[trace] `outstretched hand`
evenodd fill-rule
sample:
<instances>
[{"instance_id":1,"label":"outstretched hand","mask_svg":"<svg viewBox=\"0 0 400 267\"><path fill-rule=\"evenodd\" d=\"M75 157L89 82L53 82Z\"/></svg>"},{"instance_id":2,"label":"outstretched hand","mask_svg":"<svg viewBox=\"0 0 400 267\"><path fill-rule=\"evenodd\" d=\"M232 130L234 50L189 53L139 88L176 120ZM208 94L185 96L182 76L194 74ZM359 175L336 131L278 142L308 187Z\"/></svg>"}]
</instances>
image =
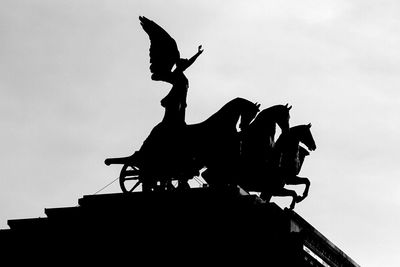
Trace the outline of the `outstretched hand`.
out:
<instances>
[{"instance_id":1,"label":"outstretched hand","mask_svg":"<svg viewBox=\"0 0 400 267\"><path fill-rule=\"evenodd\" d=\"M203 48L202 50L202 45L199 45L198 48L198 53L201 54L204 50Z\"/></svg>"}]
</instances>

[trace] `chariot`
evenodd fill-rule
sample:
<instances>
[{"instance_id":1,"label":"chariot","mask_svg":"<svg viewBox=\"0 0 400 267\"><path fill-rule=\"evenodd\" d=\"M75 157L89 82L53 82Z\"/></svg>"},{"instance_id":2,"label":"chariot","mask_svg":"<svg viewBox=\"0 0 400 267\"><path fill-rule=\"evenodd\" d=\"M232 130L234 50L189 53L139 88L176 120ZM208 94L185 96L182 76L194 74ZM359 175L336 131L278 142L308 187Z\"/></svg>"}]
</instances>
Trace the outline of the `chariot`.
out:
<instances>
[{"instance_id":1,"label":"chariot","mask_svg":"<svg viewBox=\"0 0 400 267\"><path fill-rule=\"evenodd\" d=\"M156 172L151 172L151 174L145 174L138 150L134 154L128 157L113 158L109 158L104 161L107 166L117 164L122 165L122 167L118 178L120 187L123 193L131 193L141 186L142 191L165 191L180 190L188 188L189 186L187 182L188 178L182 178L188 176L178 172L173 173L160 171ZM174 181L178 185L174 187Z\"/></svg>"}]
</instances>

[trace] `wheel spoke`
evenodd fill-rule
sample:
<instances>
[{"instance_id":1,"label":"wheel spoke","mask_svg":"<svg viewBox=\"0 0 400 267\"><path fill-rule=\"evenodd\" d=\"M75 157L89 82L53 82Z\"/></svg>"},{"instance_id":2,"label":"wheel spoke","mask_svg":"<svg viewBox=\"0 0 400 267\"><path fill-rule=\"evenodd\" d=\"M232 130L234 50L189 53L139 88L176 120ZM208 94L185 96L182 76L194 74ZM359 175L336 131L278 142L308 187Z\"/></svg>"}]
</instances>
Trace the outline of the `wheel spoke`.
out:
<instances>
[{"instance_id":1,"label":"wheel spoke","mask_svg":"<svg viewBox=\"0 0 400 267\"><path fill-rule=\"evenodd\" d=\"M133 191L140 185L141 181L140 180L132 187L133 188L128 191L131 192Z\"/></svg>"},{"instance_id":2,"label":"wheel spoke","mask_svg":"<svg viewBox=\"0 0 400 267\"><path fill-rule=\"evenodd\" d=\"M120 173L119 181L120 187L124 194L125 193L129 193L134 191L141 183L142 182L140 178L140 171L138 167L130 165L131 164L125 164L122 168L121 172Z\"/></svg>"},{"instance_id":3,"label":"wheel spoke","mask_svg":"<svg viewBox=\"0 0 400 267\"><path fill-rule=\"evenodd\" d=\"M140 178L137 176L135 177L125 177L124 180L126 181L133 180L137 180Z\"/></svg>"},{"instance_id":4,"label":"wheel spoke","mask_svg":"<svg viewBox=\"0 0 400 267\"><path fill-rule=\"evenodd\" d=\"M123 174L125 175L123 176L133 176L138 175L138 171L136 170L125 170Z\"/></svg>"}]
</instances>

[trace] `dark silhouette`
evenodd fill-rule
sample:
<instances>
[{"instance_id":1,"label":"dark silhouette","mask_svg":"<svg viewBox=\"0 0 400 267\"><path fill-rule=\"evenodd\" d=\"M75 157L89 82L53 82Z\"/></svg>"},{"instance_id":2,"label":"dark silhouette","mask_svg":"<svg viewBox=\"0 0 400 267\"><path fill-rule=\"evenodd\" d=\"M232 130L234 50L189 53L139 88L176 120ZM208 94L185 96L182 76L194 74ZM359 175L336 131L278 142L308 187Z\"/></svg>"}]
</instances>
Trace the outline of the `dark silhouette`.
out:
<instances>
[{"instance_id":1,"label":"dark silhouette","mask_svg":"<svg viewBox=\"0 0 400 267\"><path fill-rule=\"evenodd\" d=\"M266 166L273 166L273 149L275 144L276 124L280 127L281 131L285 132L289 130L290 108L292 107L287 105L278 105L267 108L261 111L247 129L241 133L241 150L239 170L240 176L240 180L239 185L246 190L253 191L259 191L261 187L258 185L270 171Z\"/></svg>"},{"instance_id":2,"label":"dark silhouette","mask_svg":"<svg viewBox=\"0 0 400 267\"><path fill-rule=\"evenodd\" d=\"M13 262L15 266L55 261L52 266L61 259L65 261L89 263L93 265L103 264L109 258L124 265L137 259L147 265L193 265L193 253L204 252L196 261L241 265L251 265L260 262L268 266L321 266L325 263L334 266L359 266L292 210L284 209L273 203L266 203L273 196L292 196L291 209L308 195L310 180L297 176L309 151L299 144L303 144L310 150L315 150L316 146L309 125L289 126L291 105L276 105L259 112L260 104L238 97L231 100L206 120L200 123L187 125L185 121L186 100L189 83L184 72L203 51L200 45L197 53L190 59L181 59L176 43L164 29L145 17L139 17L142 27L150 37L150 68L153 80L170 83L173 87L160 104L165 108L164 117L151 131L138 151L128 157L106 159L105 164L123 164L119 179L123 194L96 194L103 189L78 200L79 206L45 209L45 217L8 220L9 229L0 230L0 241L3 262ZM209 186L189 189L188 180L199 175L203 168L207 169L201 174ZM302 196L284 188L285 184L306 184ZM275 143L276 125L280 127L282 133ZM244 191L241 187L249 191L258 191L263 199ZM142 192L131 193L141 184ZM193 231L193 226L199 226L201 231ZM178 181L178 186L173 185L173 181Z\"/></svg>"},{"instance_id":3,"label":"dark silhouette","mask_svg":"<svg viewBox=\"0 0 400 267\"><path fill-rule=\"evenodd\" d=\"M184 71L193 64L196 59L203 51L201 45L198 47L198 51L194 56L189 59L181 58L176 42L165 30L153 21L141 16L139 19L141 25L150 38L150 68L152 80L159 81L163 81L171 84L172 88L166 97L161 100L161 104L165 109L163 120L154 128L138 153L131 156L132 157L109 160L105 163L121 163L125 164L121 172L120 177L126 177L119 180L123 191L130 191L135 189L143 181L143 191L151 190L157 188L164 188L172 186L168 182L172 176L179 180L183 180L178 177L193 176L192 171L193 171L192 160L189 159L189 152L184 141L185 137L185 115L187 91L189 86L188 80L184 74ZM129 178L140 182L135 184L128 190L125 185ZM187 187L187 183L182 185Z\"/></svg>"},{"instance_id":4,"label":"dark silhouette","mask_svg":"<svg viewBox=\"0 0 400 267\"><path fill-rule=\"evenodd\" d=\"M113 266L145 265L150 266L182 266L203 265L208 266L211 262L225 266L248 266L261 263L266 266L295 266L307 267L326 266L322 261L332 266L359 267L355 262L311 225L294 211L284 210L274 203L265 203L255 202L255 195L239 195L230 190L215 190L211 188L194 188L188 191L174 192L136 192L129 194L118 193L94 195L86 195L77 200L78 205L46 208L43 215L39 217L8 220L9 229L0 229L0 241L2 266L42 266L58 266L61 260L69 266L93 266L101 266L109 262Z\"/></svg>"},{"instance_id":5,"label":"dark silhouette","mask_svg":"<svg viewBox=\"0 0 400 267\"><path fill-rule=\"evenodd\" d=\"M197 175L202 167L206 167L212 173L214 169L220 174L224 172L225 174L215 179L210 175L205 178L210 185L225 184L225 179L232 170L231 165L238 163L240 152L240 141L236 127L240 119L240 129L246 129L259 110L259 104L240 98L236 98L226 103L223 107L204 122L183 127L181 131L176 131L163 121L154 128L144 142L140 149L130 157L106 159L105 164L124 164L120 177L122 191L132 191L142 182L144 191L172 189L171 180L178 180L183 188L187 188L187 181ZM126 188L125 183L132 180L138 180L130 189ZM175 139L174 143L169 141Z\"/></svg>"},{"instance_id":6,"label":"dark silhouette","mask_svg":"<svg viewBox=\"0 0 400 267\"><path fill-rule=\"evenodd\" d=\"M289 130L290 109L293 107L287 105L278 105L267 108L260 112L255 119L241 135L241 159L245 172L246 172L254 166L261 165L271 160L272 150L275 144L276 124L280 127L281 131L285 132Z\"/></svg>"},{"instance_id":7,"label":"dark silhouette","mask_svg":"<svg viewBox=\"0 0 400 267\"><path fill-rule=\"evenodd\" d=\"M311 122L310 124L291 127L289 131L281 134L277 141L274 150L279 159L278 176L276 177L279 182L277 188L272 190L262 192L265 200L269 200L271 195L280 196L292 196L293 199L289 209L294 209L295 203L301 202L308 194L310 183L308 179L297 176L300 171L305 157L310 153L298 144L302 143L311 151L313 151L317 148L311 132ZM284 184L296 185L301 184L305 184L306 186L302 196L298 196L295 191L283 188Z\"/></svg>"},{"instance_id":8,"label":"dark silhouette","mask_svg":"<svg viewBox=\"0 0 400 267\"><path fill-rule=\"evenodd\" d=\"M184 73L185 70L192 65L197 58L203 51L202 46L200 45L196 54L189 59L181 58L176 42L165 30L153 21L143 16L138 17L143 28L148 35L151 43L150 48L150 70L152 74L151 79L157 81L163 81L172 84L172 88L166 97L161 100L161 104L165 109L165 115L163 120L169 124L181 124L185 123L185 115L187 91L189 86L189 82ZM174 70L171 69L175 66Z\"/></svg>"},{"instance_id":9,"label":"dark silhouette","mask_svg":"<svg viewBox=\"0 0 400 267\"><path fill-rule=\"evenodd\" d=\"M204 165L208 169L201 175L210 186L216 186L225 185L233 182L231 179L236 176L236 170L231 166L235 166L239 163L240 151L240 140L239 133L236 127L240 119L239 129L243 131L247 128L259 111L260 104L251 102L243 98L238 97L229 102L207 120L200 124L188 125L186 133L189 140L189 145L195 157L201 165Z\"/></svg>"},{"instance_id":10,"label":"dark silhouette","mask_svg":"<svg viewBox=\"0 0 400 267\"><path fill-rule=\"evenodd\" d=\"M311 125L289 128L291 105L276 105L259 112L260 104L238 97L225 104L219 111L203 122L197 124L187 125L185 121L186 100L189 82L183 72L191 66L203 51L201 44L196 54L189 59L181 58L176 42L167 32L153 21L141 16L140 23L150 40L150 68L152 80L170 83L172 87L168 95L160 101L165 110L163 119L152 130L138 151L128 157L106 159L105 164L123 164L119 179L122 192L132 192L142 183L142 191L189 189L188 180L200 175L200 170L205 169L201 174L209 186L218 189L225 189L241 187L245 190L260 192L260 197L268 202L272 196L292 196L293 200L290 206L293 210L295 203L302 201L307 196L310 184L307 178L298 177L304 159L309 152L298 144L302 141L311 151L316 147L310 131ZM295 191L285 189L284 184L305 184L306 188L302 196L297 196ZM280 127L282 134L275 144L276 124ZM177 187L172 184L173 179L179 182Z\"/></svg>"},{"instance_id":11,"label":"dark silhouette","mask_svg":"<svg viewBox=\"0 0 400 267\"><path fill-rule=\"evenodd\" d=\"M309 152L298 144L303 143L311 151L315 150L316 146L310 130L311 124L306 125L301 125L290 128L288 131L282 131L282 133L276 142L267 160L258 160L255 157L253 161L243 161L244 171L248 170L247 174L241 178L240 186L249 191L261 192L260 198L268 202L272 196L290 196L293 198L289 209L294 209L295 204L303 200L308 194L310 182L307 178L302 178L297 176L302 166L305 156L309 155ZM295 191L283 188L285 184L293 184L291 185L305 184L306 186L302 196L298 196ZM258 145L262 146L266 142L271 142L268 136L263 142Z\"/></svg>"}]
</instances>

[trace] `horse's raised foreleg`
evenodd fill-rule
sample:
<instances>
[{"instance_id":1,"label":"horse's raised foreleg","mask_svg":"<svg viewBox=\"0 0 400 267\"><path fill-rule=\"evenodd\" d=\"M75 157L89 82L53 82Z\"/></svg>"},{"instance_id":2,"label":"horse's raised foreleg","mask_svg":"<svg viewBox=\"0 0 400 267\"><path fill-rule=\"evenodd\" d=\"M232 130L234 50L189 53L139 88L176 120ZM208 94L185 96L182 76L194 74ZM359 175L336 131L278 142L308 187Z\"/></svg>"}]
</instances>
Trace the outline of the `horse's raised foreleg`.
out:
<instances>
[{"instance_id":1,"label":"horse's raised foreleg","mask_svg":"<svg viewBox=\"0 0 400 267\"><path fill-rule=\"evenodd\" d=\"M290 205L289 209L292 210L294 209L295 205L298 201L299 197L300 198L294 190L290 190L285 188L281 188L280 190L274 191L273 196L280 196L284 197L286 196L290 196L292 197L292 201Z\"/></svg>"},{"instance_id":2,"label":"horse's raised foreleg","mask_svg":"<svg viewBox=\"0 0 400 267\"><path fill-rule=\"evenodd\" d=\"M286 179L286 184L293 185L305 184L305 189L301 197L298 197L297 202L298 203L305 199L308 195L309 190L310 186L310 181L308 178L296 176L292 176L292 177Z\"/></svg>"}]
</instances>

